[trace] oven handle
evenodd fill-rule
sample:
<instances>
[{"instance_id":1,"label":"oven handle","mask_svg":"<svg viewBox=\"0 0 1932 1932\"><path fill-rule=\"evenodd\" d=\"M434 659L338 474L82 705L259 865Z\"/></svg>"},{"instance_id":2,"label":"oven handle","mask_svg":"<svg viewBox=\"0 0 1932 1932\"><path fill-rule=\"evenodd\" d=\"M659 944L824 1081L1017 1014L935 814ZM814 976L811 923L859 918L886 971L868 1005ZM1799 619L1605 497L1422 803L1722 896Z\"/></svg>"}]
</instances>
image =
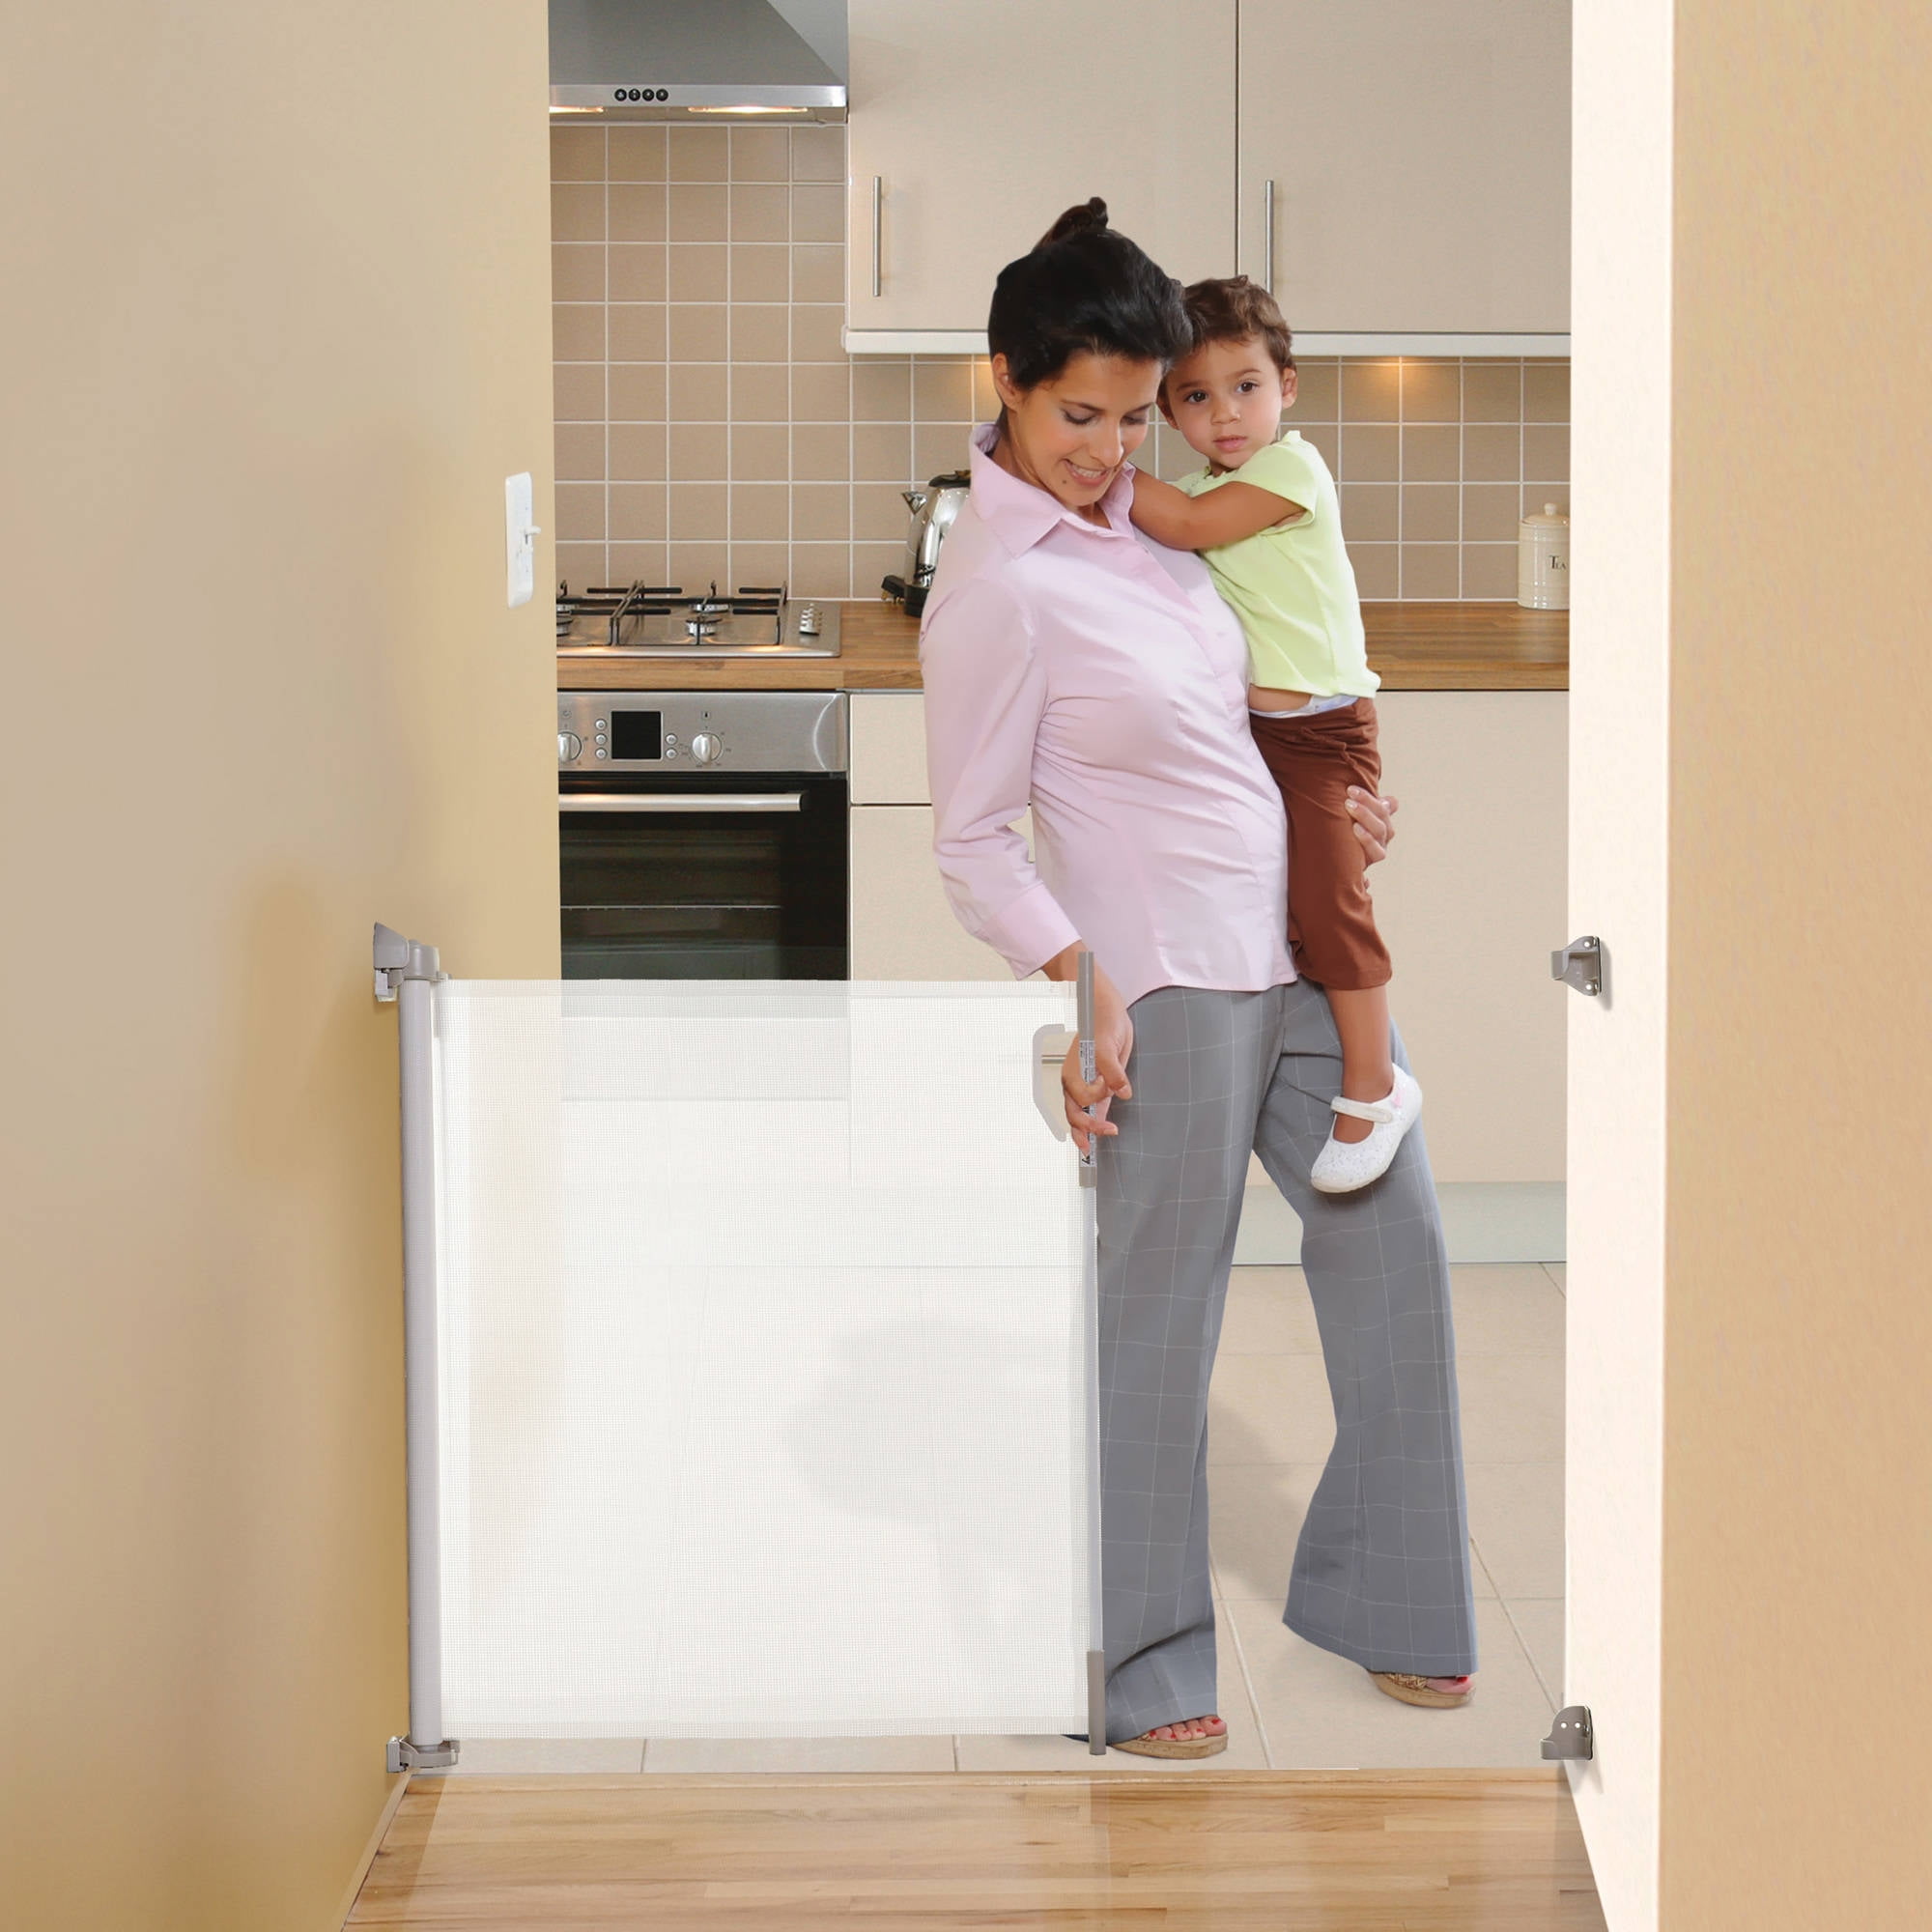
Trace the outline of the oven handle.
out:
<instances>
[{"instance_id":1,"label":"oven handle","mask_svg":"<svg viewBox=\"0 0 1932 1932\"><path fill-rule=\"evenodd\" d=\"M800 812L803 806L802 793L712 794L558 794L558 812L580 811L658 813L715 812Z\"/></svg>"}]
</instances>

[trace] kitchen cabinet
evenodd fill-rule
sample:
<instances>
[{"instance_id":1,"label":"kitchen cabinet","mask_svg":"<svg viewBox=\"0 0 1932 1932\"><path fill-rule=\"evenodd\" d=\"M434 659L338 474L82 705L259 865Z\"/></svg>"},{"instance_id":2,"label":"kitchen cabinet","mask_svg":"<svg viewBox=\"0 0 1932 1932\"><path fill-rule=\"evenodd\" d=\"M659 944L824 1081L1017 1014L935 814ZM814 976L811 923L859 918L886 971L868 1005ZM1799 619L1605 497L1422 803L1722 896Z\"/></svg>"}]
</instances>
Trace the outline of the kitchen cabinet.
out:
<instances>
[{"instance_id":1,"label":"kitchen cabinet","mask_svg":"<svg viewBox=\"0 0 1932 1932\"><path fill-rule=\"evenodd\" d=\"M851 0L847 347L853 353L983 353L985 311L998 270L1030 244L1065 206L1099 192L1118 225L1182 281L1239 271L1274 281L1301 347L1310 354L1568 354L1570 0L981 0L970 9L934 0Z\"/></svg>"},{"instance_id":2,"label":"kitchen cabinet","mask_svg":"<svg viewBox=\"0 0 1932 1932\"><path fill-rule=\"evenodd\" d=\"M1565 0L1240 0L1238 188L1241 271L1271 283L1298 337L1566 333L1569 327L1570 7ZM1363 349L1401 352L1402 341L1376 341Z\"/></svg>"},{"instance_id":3,"label":"kitchen cabinet","mask_svg":"<svg viewBox=\"0 0 1932 1932\"><path fill-rule=\"evenodd\" d=\"M851 866L850 970L853 980L1003 980L1010 975L1002 957L961 928L946 897L932 853L933 818L925 763L923 693L852 693L848 700Z\"/></svg>"},{"instance_id":4,"label":"kitchen cabinet","mask_svg":"<svg viewBox=\"0 0 1932 1932\"><path fill-rule=\"evenodd\" d=\"M1027 250L1064 208L1098 193L1108 201L1112 221L1173 273L1188 280L1234 271L1235 0L851 0L847 346L855 351L982 352L986 310L999 269Z\"/></svg>"}]
</instances>

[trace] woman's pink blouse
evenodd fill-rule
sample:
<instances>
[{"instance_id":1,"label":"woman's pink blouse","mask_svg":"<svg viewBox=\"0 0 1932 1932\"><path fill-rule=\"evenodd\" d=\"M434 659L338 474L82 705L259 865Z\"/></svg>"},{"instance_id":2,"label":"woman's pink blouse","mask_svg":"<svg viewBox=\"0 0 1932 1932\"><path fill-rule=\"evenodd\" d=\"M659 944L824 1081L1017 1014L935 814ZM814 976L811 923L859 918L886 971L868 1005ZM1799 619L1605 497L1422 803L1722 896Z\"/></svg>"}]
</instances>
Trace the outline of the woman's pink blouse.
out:
<instances>
[{"instance_id":1,"label":"woman's pink blouse","mask_svg":"<svg viewBox=\"0 0 1932 1932\"><path fill-rule=\"evenodd\" d=\"M1111 528L1094 526L989 460L984 427L973 451L971 499L948 533L923 623L920 649L938 865L956 916L1023 978L1078 938L1129 1002L1164 985L1256 991L1295 978L1286 944L1286 827L1280 799L1249 734L1244 637L1197 556L1157 546L1130 526L1131 472L1124 470L1102 503ZM1034 856L1013 824L1032 808Z\"/></svg>"}]
</instances>

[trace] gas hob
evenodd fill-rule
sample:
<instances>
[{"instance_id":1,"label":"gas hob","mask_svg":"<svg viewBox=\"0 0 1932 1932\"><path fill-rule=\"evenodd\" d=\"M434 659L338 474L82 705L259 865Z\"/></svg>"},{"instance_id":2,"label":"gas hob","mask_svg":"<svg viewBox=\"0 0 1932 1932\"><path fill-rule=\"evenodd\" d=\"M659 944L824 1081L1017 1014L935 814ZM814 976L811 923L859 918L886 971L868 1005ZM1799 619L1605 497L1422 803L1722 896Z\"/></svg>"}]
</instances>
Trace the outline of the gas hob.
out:
<instances>
[{"instance_id":1,"label":"gas hob","mask_svg":"<svg viewBox=\"0 0 1932 1932\"><path fill-rule=\"evenodd\" d=\"M782 587L744 587L722 594L714 582L702 593L688 595L682 587L639 584L594 587L574 594L560 582L556 602L557 655L569 658L829 658L840 655L840 613L837 603L791 599Z\"/></svg>"}]
</instances>

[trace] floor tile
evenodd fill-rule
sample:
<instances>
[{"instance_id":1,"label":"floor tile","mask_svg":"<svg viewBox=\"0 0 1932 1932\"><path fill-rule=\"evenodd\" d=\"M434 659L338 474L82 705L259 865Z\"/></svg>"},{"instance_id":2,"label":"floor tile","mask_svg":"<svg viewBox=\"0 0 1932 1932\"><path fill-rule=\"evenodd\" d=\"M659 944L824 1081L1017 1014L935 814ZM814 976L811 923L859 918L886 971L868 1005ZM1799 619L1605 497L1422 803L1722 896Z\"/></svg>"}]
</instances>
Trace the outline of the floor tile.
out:
<instances>
[{"instance_id":1,"label":"floor tile","mask_svg":"<svg viewBox=\"0 0 1932 1932\"><path fill-rule=\"evenodd\" d=\"M639 1772L644 1749L642 1740L577 1739L464 1739L452 1775L633 1774Z\"/></svg>"},{"instance_id":2,"label":"floor tile","mask_svg":"<svg viewBox=\"0 0 1932 1932\"><path fill-rule=\"evenodd\" d=\"M759 1774L951 1772L955 1768L952 1737L878 1738L673 1739L649 1740L642 1756L645 1773Z\"/></svg>"},{"instance_id":3,"label":"floor tile","mask_svg":"<svg viewBox=\"0 0 1932 1932\"><path fill-rule=\"evenodd\" d=\"M1506 1604L1507 1612L1553 1706L1563 1704L1563 1677L1565 1635L1565 1605L1561 1599L1519 1599Z\"/></svg>"},{"instance_id":4,"label":"floor tile","mask_svg":"<svg viewBox=\"0 0 1932 1932\"><path fill-rule=\"evenodd\" d=\"M1217 1358L1247 1354L1319 1354L1321 1346L1305 1279L1300 1268L1245 1266L1232 1270Z\"/></svg>"},{"instance_id":5,"label":"floor tile","mask_svg":"<svg viewBox=\"0 0 1932 1932\"><path fill-rule=\"evenodd\" d=\"M1217 1660L1219 1713L1229 1725L1229 1744L1226 1751L1203 1760L1158 1760L1112 1750L1097 1758L1083 1744L1057 1737L959 1736L956 1741L960 1772L1024 1773L1049 1771L1091 1773L1099 1770L1201 1773L1266 1770L1269 1766L1261 1728L1248 1695L1239 1649L1225 1613L1217 1609Z\"/></svg>"},{"instance_id":6,"label":"floor tile","mask_svg":"<svg viewBox=\"0 0 1932 1932\"><path fill-rule=\"evenodd\" d=\"M1376 1689L1363 1669L1301 1640L1279 1624L1274 1605L1235 1600L1227 1607L1240 1637L1273 1769L1529 1766L1541 1764L1540 1749L1553 1708L1499 1604L1487 1601L1476 1605L1481 1663L1476 1692L1469 1705L1454 1710L1420 1710L1398 1703Z\"/></svg>"},{"instance_id":7,"label":"floor tile","mask_svg":"<svg viewBox=\"0 0 1932 1932\"><path fill-rule=\"evenodd\" d=\"M1567 1264L1558 1263L1545 1263L1544 1266L1560 1292L1567 1295Z\"/></svg>"},{"instance_id":8,"label":"floor tile","mask_svg":"<svg viewBox=\"0 0 1932 1932\"><path fill-rule=\"evenodd\" d=\"M1554 1373L1560 1381L1565 1339L1565 1305L1561 1294L1540 1265L1456 1266L1451 1271L1455 1327L1459 1359L1480 1354L1533 1355L1557 1357Z\"/></svg>"},{"instance_id":9,"label":"floor tile","mask_svg":"<svg viewBox=\"0 0 1932 1932\"><path fill-rule=\"evenodd\" d=\"M1565 1451L1563 1364L1561 1358L1546 1355L1476 1354L1458 1358L1464 1460L1473 1463L1561 1463ZM1261 1412L1261 1399L1249 1394L1250 1412Z\"/></svg>"},{"instance_id":10,"label":"floor tile","mask_svg":"<svg viewBox=\"0 0 1932 1932\"><path fill-rule=\"evenodd\" d=\"M1520 1598L1561 1599L1565 1590L1564 1472L1561 1463L1485 1463L1471 1461L1465 1465L1472 1537L1499 1595L1510 1602Z\"/></svg>"},{"instance_id":11,"label":"floor tile","mask_svg":"<svg viewBox=\"0 0 1932 1932\"><path fill-rule=\"evenodd\" d=\"M1320 1463L1217 1464L1210 1479L1211 1539L1219 1595L1285 1603L1295 1542L1321 1467ZM1498 1594L1480 1563L1475 1566L1474 1588L1478 1598Z\"/></svg>"},{"instance_id":12,"label":"floor tile","mask_svg":"<svg viewBox=\"0 0 1932 1932\"><path fill-rule=\"evenodd\" d=\"M1309 1354L1231 1355L1217 1361L1210 1384L1208 1463L1324 1463L1334 1440L1333 1409L1321 1357Z\"/></svg>"}]
</instances>

